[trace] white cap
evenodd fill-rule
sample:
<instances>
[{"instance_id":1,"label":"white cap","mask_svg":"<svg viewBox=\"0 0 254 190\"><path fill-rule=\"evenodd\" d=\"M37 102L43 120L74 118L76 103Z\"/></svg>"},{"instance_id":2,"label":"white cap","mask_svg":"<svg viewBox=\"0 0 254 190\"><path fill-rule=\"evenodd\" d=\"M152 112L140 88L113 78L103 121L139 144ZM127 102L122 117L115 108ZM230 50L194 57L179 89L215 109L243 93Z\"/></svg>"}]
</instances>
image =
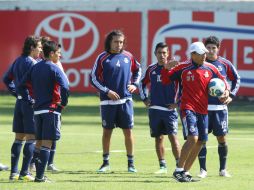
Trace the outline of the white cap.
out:
<instances>
[{"instance_id":1,"label":"white cap","mask_svg":"<svg viewBox=\"0 0 254 190\"><path fill-rule=\"evenodd\" d=\"M190 49L190 53L195 52L202 55L203 54L209 52L206 48L202 42L195 42L191 44Z\"/></svg>"}]
</instances>

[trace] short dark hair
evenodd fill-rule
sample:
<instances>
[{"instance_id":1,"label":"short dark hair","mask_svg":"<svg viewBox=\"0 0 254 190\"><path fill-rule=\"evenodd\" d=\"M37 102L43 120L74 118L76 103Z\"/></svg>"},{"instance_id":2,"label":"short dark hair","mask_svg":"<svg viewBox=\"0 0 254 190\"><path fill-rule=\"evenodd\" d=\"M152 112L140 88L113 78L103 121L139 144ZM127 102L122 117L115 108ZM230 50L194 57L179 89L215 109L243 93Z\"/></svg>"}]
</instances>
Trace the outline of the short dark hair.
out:
<instances>
[{"instance_id":1,"label":"short dark hair","mask_svg":"<svg viewBox=\"0 0 254 190\"><path fill-rule=\"evenodd\" d=\"M43 53L45 57L45 58L49 58L50 52L53 52L51 51L56 52L60 47L61 49L61 45L54 41L48 41L44 43L43 48Z\"/></svg>"},{"instance_id":2,"label":"short dark hair","mask_svg":"<svg viewBox=\"0 0 254 190\"><path fill-rule=\"evenodd\" d=\"M46 42L47 42L51 40L49 36L41 36L41 42L43 46Z\"/></svg>"},{"instance_id":3,"label":"short dark hair","mask_svg":"<svg viewBox=\"0 0 254 190\"><path fill-rule=\"evenodd\" d=\"M29 36L25 39L22 51L22 55L25 56L29 56L32 50L32 47L35 48L39 45L38 44L41 40L41 38L36 36Z\"/></svg>"},{"instance_id":4,"label":"short dark hair","mask_svg":"<svg viewBox=\"0 0 254 190\"><path fill-rule=\"evenodd\" d=\"M206 38L204 43L205 47L207 44L213 44L217 46L219 49L220 45L220 40L215 36L210 36Z\"/></svg>"},{"instance_id":5,"label":"short dark hair","mask_svg":"<svg viewBox=\"0 0 254 190\"><path fill-rule=\"evenodd\" d=\"M168 45L164 42L161 42L157 43L157 44L155 48L154 52L156 55L157 50L160 48L167 48L168 50Z\"/></svg>"},{"instance_id":6,"label":"short dark hair","mask_svg":"<svg viewBox=\"0 0 254 190\"><path fill-rule=\"evenodd\" d=\"M111 32L107 34L104 45L104 50L108 52L110 52L111 48L111 43L114 36L123 36L124 38L124 42L123 42L124 44L123 49L125 48L126 40L124 33L120 30L115 30L111 31Z\"/></svg>"}]
</instances>

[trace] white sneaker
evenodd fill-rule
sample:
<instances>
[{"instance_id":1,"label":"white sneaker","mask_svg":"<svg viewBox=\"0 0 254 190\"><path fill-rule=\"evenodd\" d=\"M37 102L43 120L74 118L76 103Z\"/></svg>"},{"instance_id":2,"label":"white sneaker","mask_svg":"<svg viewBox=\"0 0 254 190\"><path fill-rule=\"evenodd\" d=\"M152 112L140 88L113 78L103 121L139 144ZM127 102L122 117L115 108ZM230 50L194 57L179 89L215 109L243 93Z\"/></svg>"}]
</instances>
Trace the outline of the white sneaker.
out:
<instances>
[{"instance_id":1,"label":"white sneaker","mask_svg":"<svg viewBox=\"0 0 254 190\"><path fill-rule=\"evenodd\" d=\"M153 173L155 174L167 174L167 168L165 167L160 167L161 168L157 171Z\"/></svg>"},{"instance_id":2,"label":"white sneaker","mask_svg":"<svg viewBox=\"0 0 254 190\"><path fill-rule=\"evenodd\" d=\"M31 163L29 166L30 173L31 172L36 172L36 170L35 163Z\"/></svg>"},{"instance_id":3,"label":"white sneaker","mask_svg":"<svg viewBox=\"0 0 254 190\"><path fill-rule=\"evenodd\" d=\"M97 171L97 173L104 173L110 171L110 166L108 165L102 164L102 165Z\"/></svg>"},{"instance_id":4,"label":"white sneaker","mask_svg":"<svg viewBox=\"0 0 254 190\"><path fill-rule=\"evenodd\" d=\"M4 171L8 170L8 166L4 165L5 164L0 163L0 171Z\"/></svg>"},{"instance_id":5,"label":"white sneaker","mask_svg":"<svg viewBox=\"0 0 254 190\"><path fill-rule=\"evenodd\" d=\"M55 173L59 172L60 170L57 168L56 167L54 164L51 164L47 166L47 170L52 172Z\"/></svg>"},{"instance_id":6,"label":"white sneaker","mask_svg":"<svg viewBox=\"0 0 254 190\"><path fill-rule=\"evenodd\" d=\"M222 169L219 173L219 176L226 177L232 177L227 171L225 168L223 171Z\"/></svg>"},{"instance_id":7,"label":"white sneaker","mask_svg":"<svg viewBox=\"0 0 254 190\"><path fill-rule=\"evenodd\" d=\"M203 169L201 169L199 174L197 176L201 178L206 178L207 176L207 171Z\"/></svg>"}]
</instances>

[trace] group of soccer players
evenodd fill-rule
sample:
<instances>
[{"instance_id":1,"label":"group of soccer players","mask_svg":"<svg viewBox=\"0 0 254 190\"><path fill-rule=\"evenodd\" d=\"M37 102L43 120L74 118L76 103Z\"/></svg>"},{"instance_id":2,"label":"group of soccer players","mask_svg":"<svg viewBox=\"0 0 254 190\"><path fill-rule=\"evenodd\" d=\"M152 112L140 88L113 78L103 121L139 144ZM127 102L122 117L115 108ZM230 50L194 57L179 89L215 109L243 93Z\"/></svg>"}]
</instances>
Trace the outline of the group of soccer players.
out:
<instances>
[{"instance_id":1,"label":"group of soccer players","mask_svg":"<svg viewBox=\"0 0 254 190\"><path fill-rule=\"evenodd\" d=\"M208 133L212 132L217 137L220 165L219 176L231 177L226 168L226 164L228 149L225 136L228 132L228 114L227 105L235 97L240 85L240 78L232 63L224 58L218 56L220 45L219 39L212 35L203 42L195 42L191 44L189 52L191 58L181 63L173 59L169 60L169 50L166 43L161 42L156 45L154 53L157 59L156 63L150 64L141 78L141 66L131 53L125 50L125 45L126 38L123 32L119 30L113 30L106 37L103 51L97 58L91 72L90 79L91 83L100 93L100 107L103 131L102 138L103 161L97 172L101 174L110 170L110 146L111 136L114 128L119 126L123 131L127 156L127 171L133 173L137 172L134 162L134 140L132 130L134 126L132 94L138 89L142 100L148 109L149 121L151 136L155 138L155 145L160 169L154 173L159 174L168 173L165 157L164 135L168 136L176 162L176 168L172 176L179 182L189 182L194 181L189 171L198 155L200 166L199 177L203 178L207 177L206 158L207 149L205 145L208 138ZM68 103L68 79L64 73L59 60L61 46L48 38L42 45L42 39L30 35L25 41L22 55L16 59L4 77L4 82L9 90L17 99L14 112L13 131L16 135L11 151L11 171L10 180L19 180L41 182L48 181L44 174L45 169L50 157L50 152L56 140L60 139L60 123L61 111ZM220 98L212 97L208 94L208 83L213 78L221 78L227 87L224 93ZM185 142L182 148L177 137L178 125L178 115L177 108L179 108ZM18 161L22 146L25 141L23 164L20 172L18 172ZM35 160L36 170L35 179L30 173L28 169L32 159ZM150 86L149 93L146 91ZM231 85L226 82L230 81Z\"/></svg>"},{"instance_id":2,"label":"group of soccer players","mask_svg":"<svg viewBox=\"0 0 254 190\"><path fill-rule=\"evenodd\" d=\"M122 31L114 30L107 35L105 42L105 51L100 54L97 58L91 73L91 83L100 93L100 103L103 133L102 137L103 155L103 162L97 172L107 172L110 168L109 157L110 159L110 140L114 128L118 127L122 129L125 137L125 143L128 161L127 172L138 172L134 166L133 141L132 129L134 125L133 116L132 93L139 87L140 96L146 106L149 110L149 121L151 136L155 138L155 145L160 167L156 174L167 173L167 167L165 159L165 148L163 142L163 136L168 135L176 162L176 168L172 176L179 182L188 182L195 181L189 171L196 158L199 154L200 170L199 177L204 178L207 176L206 162L206 149L205 145L208 138L208 133L212 132L218 138L218 150L220 163L219 176L230 177L230 175L226 169L226 164L228 148L225 137L228 131L228 113L227 106L235 96L240 86L240 78L232 63L224 58L218 56L220 46L220 42L218 38L214 36L208 37L205 41L205 45L201 42L196 42L192 43L189 49L191 59L181 63L174 60L169 60L169 50L167 44L161 42L156 45L154 53L158 61L149 65L142 78L140 78L141 69L139 63L134 59L132 54L124 50L125 46L125 36ZM211 97L208 93L208 84L212 78L219 78L224 81L226 88L224 94L220 97ZM176 110L178 106L182 123L185 142L181 149L177 138L178 122L178 114ZM150 94L147 93L148 86L150 86ZM229 80L231 85L227 84Z\"/></svg>"},{"instance_id":3,"label":"group of soccer players","mask_svg":"<svg viewBox=\"0 0 254 190\"><path fill-rule=\"evenodd\" d=\"M25 40L21 56L16 59L5 74L3 80L6 86L12 95L16 97L16 102L14 111L13 126L13 131L15 134L15 139L11 149L11 166L10 181L25 181L46 182L49 180L44 176L45 168L49 162L48 170L58 170L52 165L55 151L55 141L60 138L61 110L67 105L69 92L68 81L61 67L60 59L61 53L61 45L45 37L28 36ZM21 170L18 173L18 163L22 147L25 142L23 150L23 161ZM32 163L33 158L36 170L36 174L35 178L30 174L29 167Z\"/></svg>"}]
</instances>

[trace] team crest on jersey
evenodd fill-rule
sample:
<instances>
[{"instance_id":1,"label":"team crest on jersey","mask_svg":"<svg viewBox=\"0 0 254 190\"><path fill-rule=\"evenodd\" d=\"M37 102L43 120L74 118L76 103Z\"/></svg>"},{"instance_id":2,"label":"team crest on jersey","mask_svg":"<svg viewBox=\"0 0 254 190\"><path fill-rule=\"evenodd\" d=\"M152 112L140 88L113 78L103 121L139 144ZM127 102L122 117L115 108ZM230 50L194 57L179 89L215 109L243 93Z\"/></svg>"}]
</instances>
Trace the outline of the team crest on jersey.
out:
<instances>
[{"instance_id":1,"label":"team crest on jersey","mask_svg":"<svg viewBox=\"0 0 254 190\"><path fill-rule=\"evenodd\" d=\"M124 62L127 63L130 61L126 58L124 58Z\"/></svg>"},{"instance_id":2,"label":"team crest on jersey","mask_svg":"<svg viewBox=\"0 0 254 190\"><path fill-rule=\"evenodd\" d=\"M209 74L207 70L204 74L204 75L207 79L209 76Z\"/></svg>"},{"instance_id":3,"label":"team crest on jersey","mask_svg":"<svg viewBox=\"0 0 254 190\"><path fill-rule=\"evenodd\" d=\"M216 68L220 71L222 71L222 67L220 65Z\"/></svg>"}]
</instances>

